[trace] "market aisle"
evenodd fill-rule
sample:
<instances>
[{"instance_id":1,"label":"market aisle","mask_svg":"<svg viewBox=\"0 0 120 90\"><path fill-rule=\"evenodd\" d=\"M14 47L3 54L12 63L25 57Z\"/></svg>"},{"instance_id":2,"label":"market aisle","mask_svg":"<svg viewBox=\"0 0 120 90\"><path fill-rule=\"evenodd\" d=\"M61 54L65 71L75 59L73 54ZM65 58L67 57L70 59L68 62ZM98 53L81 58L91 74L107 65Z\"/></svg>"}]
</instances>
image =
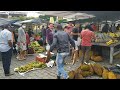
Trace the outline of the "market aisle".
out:
<instances>
[{"instance_id":1,"label":"market aisle","mask_svg":"<svg viewBox=\"0 0 120 90\"><path fill-rule=\"evenodd\" d=\"M15 57L14 55L12 58L11 69L11 71L14 72L14 75L7 77L5 77L3 73L2 63L0 60L0 79L56 79L56 66L55 66L51 68L47 68L39 70L32 71L25 74L25 76L22 76L12 70L15 70L13 69L22 65L24 65L28 63L29 63L29 62L34 60L34 56L28 56L27 60L22 61L18 61ZM74 66L70 65L66 65L65 67L66 71L69 71L76 68L79 64L80 63L76 63Z\"/></svg>"},{"instance_id":2,"label":"market aisle","mask_svg":"<svg viewBox=\"0 0 120 90\"><path fill-rule=\"evenodd\" d=\"M14 74L13 76L5 77L3 73L2 63L0 60L0 79L56 79L56 66L55 66L51 68L47 68L39 70L32 71L25 74L25 76L22 76L12 70L15 70L13 69L19 66L24 65L28 63L34 59L34 56L28 56L27 60L23 61L18 61L15 57L14 55L12 58L11 71L15 73ZM80 65L80 61L78 62L76 62L75 65L67 65L66 64L65 69L67 72L75 69ZM100 65L110 66L112 65L109 65L109 60L105 60L104 62L99 62L102 64ZM92 77L88 77L85 79L103 79L101 77L95 76L90 76ZM119 60L115 60L115 63L119 62ZM68 57L66 61L70 62L67 60L70 60Z\"/></svg>"}]
</instances>

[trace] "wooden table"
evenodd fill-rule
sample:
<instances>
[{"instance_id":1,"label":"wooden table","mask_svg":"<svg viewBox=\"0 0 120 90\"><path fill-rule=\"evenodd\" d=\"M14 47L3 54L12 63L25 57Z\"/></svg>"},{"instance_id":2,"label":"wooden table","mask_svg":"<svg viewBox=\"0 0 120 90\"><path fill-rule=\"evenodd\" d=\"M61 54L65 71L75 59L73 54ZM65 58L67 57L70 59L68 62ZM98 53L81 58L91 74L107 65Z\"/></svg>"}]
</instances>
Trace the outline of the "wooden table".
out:
<instances>
[{"instance_id":1,"label":"wooden table","mask_svg":"<svg viewBox=\"0 0 120 90\"><path fill-rule=\"evenodd\" d=\"M117 49L119 50L115 52L114 49L116 46L120 45L120 40L118 43L112 44L108 46L108 45L105 44L107 43L97 43L93 42L92 45L103 46L109 47L110 49L110 64L113 64L113 57L119 53L120 53L120 49Z\"/></svg>"}]
</instances>

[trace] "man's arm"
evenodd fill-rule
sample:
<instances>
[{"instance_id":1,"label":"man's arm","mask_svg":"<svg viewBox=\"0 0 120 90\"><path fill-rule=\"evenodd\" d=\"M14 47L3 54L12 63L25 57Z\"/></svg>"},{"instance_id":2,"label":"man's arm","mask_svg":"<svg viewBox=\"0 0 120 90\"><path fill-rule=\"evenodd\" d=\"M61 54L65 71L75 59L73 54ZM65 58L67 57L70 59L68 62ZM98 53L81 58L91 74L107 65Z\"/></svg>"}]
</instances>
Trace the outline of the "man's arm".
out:
<instances>
[{"instance_id":1,"label":"man's arm","mask_svg":"<svg viewBox=\"0 0 120 90\"><path fill-rule=\"evenodd\" d=\"M50 52L52 52L55 47L57 43L57 35L54 35L53 40L53 42L51 46L50 47Z\"/></svg>"},{"instance_id":2,"label":"man's arm","mask_svg":"<svg viewBox=\"0 0 120 90\"><path fill-rule=\"evenodd\" d=\"M95 39L96 39L94 32L92 32L92 38Z\"/></svg>"},{"instance_id":3,"label":"man's arm","mask_svg":"<svg viewBox=\"0 0 120 90\"><path fill-rule=\"evenodd\" d=\"M11 48L12 46L12 33L9 33L8 36L8 43Z\"/></svg>"},{"instance_id":4,"label":"man's arm","mask_svg":"<svg viewBox=\"0 0 120 90\"><path fill-rule=\"evenodd\" d=\"M46 43L48 43L48 39L49 37L48 36L49 32L47 28L46 33Z\"/></svg>"},{"instance_id":5,"label":"man's arm","mask_svg":"<svg viewBox=\"0 0 120 90\"><path fill-rule=\"evenodd\" d=\"M75 50L75 43L73 39L68 35L68 36L70 43Z\"/></svg>"},{"instance_id":6,"label":"man's arm","mask_svg":"<svg viewBox=\"0 0 120 90\"><path fill-rule=\"evenodd\" d=\"M51 46L50 45L50 49L47 53L47 60L46 58L47 62L49 60L51 56L50 52L52 52L55 47L57 43L57 37L58 36L54 35L53 42Z\"/></svg>"},{"instance_id":7,"label":"man's arm","mask_svg":"<svg viewBox=\"0 0 120 90\"><path fill-rule=\"evenodd\" d=\"M12 41L10 40L8 40L8 43L11 48L12 46Z\"/></svg>"}]
</instances>

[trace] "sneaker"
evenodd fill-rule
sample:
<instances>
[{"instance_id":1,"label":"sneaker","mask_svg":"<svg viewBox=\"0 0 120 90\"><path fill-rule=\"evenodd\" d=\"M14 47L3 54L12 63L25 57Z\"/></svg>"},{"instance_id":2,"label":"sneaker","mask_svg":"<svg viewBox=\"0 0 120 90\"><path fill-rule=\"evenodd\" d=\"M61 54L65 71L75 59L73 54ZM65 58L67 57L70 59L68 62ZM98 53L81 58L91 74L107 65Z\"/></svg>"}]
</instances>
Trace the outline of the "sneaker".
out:
<instances>
[{"instance_id":1,"label":"sneaker","mask_svg":"<svg viewBox=\"0 0 120 90\"><path fill-rule=\"evenodd\" d=\"M69 77L68 75L66 79L69 79Z\"/></svg>"},{"instance_id":2,"label":"sneaker","mask_svg":"<svg viewBox=\"0 0 120 90\"><path fill-rule=\"evenodd\" d=\"M84 64L89 64L86 62L84 62Z\"/></svg>"},{"instance_id":3,"label":"sneaker","mask_svg":"<svg viewBox=\"0 0 120 90\"><path fill-rule=\"evenodd\" d=\"M60 79L60 76L57 76L57 79Z\"/></svg>"},{"instance_id":4,"label":"sneaker","mask_svg":"<svg viewBox=\"0 0 120 90\"><path fill-rule=\"evenodd\" d=\"M15 74L11 73L9 74L5 74L5 76L10 76Z\"/></svg>"},{"instance_id":5,"label":"sneaker","mask_svg":"<svg viewBox=\"0 0 120 90\"><path fill-rule=\"evenodd\" d=\"M19 59L18 55L16 58L17 59Z\"/></svg>"}]
</instances>

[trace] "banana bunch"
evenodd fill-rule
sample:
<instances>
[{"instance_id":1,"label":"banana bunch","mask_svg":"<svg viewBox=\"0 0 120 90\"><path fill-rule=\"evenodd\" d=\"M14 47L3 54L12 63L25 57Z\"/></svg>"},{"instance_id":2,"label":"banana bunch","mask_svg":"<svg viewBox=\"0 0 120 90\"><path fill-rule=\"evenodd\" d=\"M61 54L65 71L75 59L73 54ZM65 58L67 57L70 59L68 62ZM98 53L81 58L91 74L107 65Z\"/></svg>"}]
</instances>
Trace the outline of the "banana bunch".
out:
<instances>
[{"instance_id":1,"label":"banana bunch","mask_svg":"<svg viewBox=\"0 0 120 90\"><path fill-rule=\"evenodd\" d=\"M108 33L111 38L112 38L116 37L116 34L114 33L110 33L112 32Z\"/></svg>"},{"instance_id":2,"label":"banana bunch","mask_svg":"<svg viewBox=\"0 0 120 90\"><path fill-rule=\"evenodd\" d=\"M45 48L43 47L36 47L34 48L36 53L41 53L45 51Z\"/></svg>"},{"instance_id":3,"label":"banana bunch","mask_svg":"<svg viewBox=\"0 0 120 90\"><path fill-rule=\"evenodd\" d=\"M120 32L116 32L115 35L116 33L116 37L120 37Z\"/></svg>"},{"instance_id":4,"label":"banana bunch","mask_svg":"<svg viewBox=\"0 0 120 90\"><path fill-rule=\"evenodd\" d=\"M111 40L105 43L108 45L110 45L118 42L118 40Z\"/></svg>"},{"instance_id":5,"label":"banana bunch","mask_svg":"<svg viewBox=\"0 0 120 90\"><path fill-rule=\"evenodd\" d=\"M35 47L40 47L39 43L36 41L32 42L31 42L29 46L34 48Z\"/></svg>"},{"instance_id":6,"label":"banana bunch","mask_svg":"<svg viewBox=\"0 0 120 90\"><path fill-rule=\"evenodd\" d=\"M21 73L26 72L35 68L43 68L47 67L45 63L37 61L33 61L35 62L28 63L27 65L19 67L14 71L19 72Z\"/></svg>"},{"instance_id":7,"label":"banana bunch","mask_svg":"<svg viewBox=\"0 0 120 90\"><path fill-rule=\"evenodd\" d=\"M113 44L113 40L111 40L105 43L108 45L109 45Z\"/></svg>"}]
</instances>

